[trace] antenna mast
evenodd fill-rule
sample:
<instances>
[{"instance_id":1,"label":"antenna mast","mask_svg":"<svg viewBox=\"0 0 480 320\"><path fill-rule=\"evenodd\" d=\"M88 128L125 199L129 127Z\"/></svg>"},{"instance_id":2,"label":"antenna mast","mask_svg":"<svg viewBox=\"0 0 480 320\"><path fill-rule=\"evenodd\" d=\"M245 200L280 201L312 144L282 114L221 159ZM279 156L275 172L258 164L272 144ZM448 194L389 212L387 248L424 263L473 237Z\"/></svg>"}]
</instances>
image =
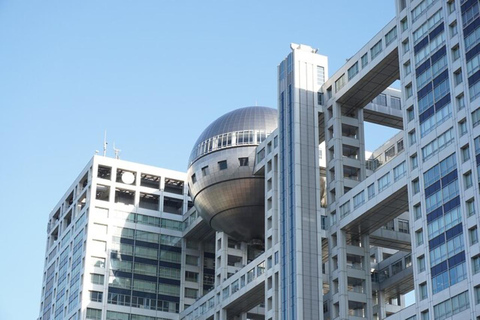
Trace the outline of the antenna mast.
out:
<instances>
[{"instance_id":1,"label":"antenna mast","mask_svg":"<svg viewBox=\"0 0 480 320\"><path fill-rule=\"evenodd\" d=\"M103 155L105 158L107 151L107 144L108 146L107 137L107 132L105 129L104 135L103 150Z\"/></svg>"},{"instance_id":2,"label":"antenna mast","mask_svg":"<svg viewBox=\"0 0 480 320\"><path fill-rule=\"evenodd\" d=\"M120 149L115 148L115 141L113 144L113 148L115 155L115 159L120 159L119 156L119 155L121 151Z\"/></svg>"}]
</instances>

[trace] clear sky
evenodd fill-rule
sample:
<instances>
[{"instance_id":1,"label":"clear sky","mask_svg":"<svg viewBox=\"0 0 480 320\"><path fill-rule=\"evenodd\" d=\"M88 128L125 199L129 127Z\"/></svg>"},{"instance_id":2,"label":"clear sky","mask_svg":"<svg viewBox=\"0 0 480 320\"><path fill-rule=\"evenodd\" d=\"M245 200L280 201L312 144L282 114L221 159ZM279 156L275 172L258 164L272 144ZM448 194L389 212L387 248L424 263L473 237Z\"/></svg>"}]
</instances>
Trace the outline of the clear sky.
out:
<instances>
[{"instance_id":1,"label":"clear sky","mask_svg":"<svg viewBox=\"0 0 480 320\"><path fill-rule=\"evenodd\" d=\"M101 0L66 1L62 0L0 0L0 195L2 220L0 273L2 288L0 303L0 320L37 319L39 310L48 215L96 150L102 150L103 132L107 129L110 148L115 143L122 159L176 170L185 171L189 153L197 137L208 124L223 114L237 108L255 104L276 107L276 66L290 51L290 42L308 44L329 57L331 74L341 66L394 17L394 0L318 0L314 1L232 0ZM393 135L395 131L375 127L367 139L367 149L372 150Z\"/></svg>"}]
</instances>

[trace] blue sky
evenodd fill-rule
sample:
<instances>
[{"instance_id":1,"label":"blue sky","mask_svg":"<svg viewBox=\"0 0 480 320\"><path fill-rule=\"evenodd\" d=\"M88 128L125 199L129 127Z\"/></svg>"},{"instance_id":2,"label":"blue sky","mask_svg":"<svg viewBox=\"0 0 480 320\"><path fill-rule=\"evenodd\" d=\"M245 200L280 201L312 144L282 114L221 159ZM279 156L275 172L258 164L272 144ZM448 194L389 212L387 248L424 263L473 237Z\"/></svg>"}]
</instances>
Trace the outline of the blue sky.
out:
<instances>
[{"instance_id":1,"label":"blue sky","mask_svg":"<svg viewBox=\"0 0 480 320\"><path fill-rule=\"evenodd\" d=\"M3 229L0 245L3 257L0 269L3 290L0 302L0 319L35 319L39 314L47 219L50 211L94 153L102 148L103 134L107 129L110 146L115 142L122 159L184 171L191 148L197 137L208 124L223 114L237 108L255 104L276 107L276 66L289 52L290 42L307 44L319 49L319 53L329 56L331 74L394 17L394 0L355 1L351 0L284 1L258 0L233 1L134 0L72 1L0 0L0 151L0 198L2 205ZM367 149L374 149L395 132L375 127L367 139Z\"/></svg>"}]
</instances>

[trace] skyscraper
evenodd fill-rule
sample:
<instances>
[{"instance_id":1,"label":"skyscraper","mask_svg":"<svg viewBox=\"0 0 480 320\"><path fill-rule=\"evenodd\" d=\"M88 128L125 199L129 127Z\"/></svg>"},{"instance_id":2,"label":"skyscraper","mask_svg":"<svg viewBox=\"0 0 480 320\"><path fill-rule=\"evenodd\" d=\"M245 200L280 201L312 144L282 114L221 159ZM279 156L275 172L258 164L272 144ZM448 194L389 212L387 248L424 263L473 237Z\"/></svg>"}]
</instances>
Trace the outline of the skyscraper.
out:
<instances>
[{"instance_id":1,"label":"skyscraper","mask_svg":"<svg viewBox=\"0 0 480 320\"><path fill-rule=\"evenodd\" d=\"M133 320L184 319L440 319L452 318L480 319L480 247L478 243L478 155L480 151L480 116L479 91L480 18L479 1L396 0L397 16L329 78L327 58L307 45L291 44L291 52L278 66L278 127L274 129L254 122L263 113L256 108L234 111L214 122L193 148L188 175L99 156L93 158L50 215L40 319L129 319ZM398 133L372 154L365 149L365 121L399 129ZM247 195L251 180L262 181L263 209ZM258 214L263 216L264 232L239 232L250 222L256 231ZM405 294L414 295L414 303L407 305ZM215 191L198 196L208 188Z\"/></svg>"}]
</instances>

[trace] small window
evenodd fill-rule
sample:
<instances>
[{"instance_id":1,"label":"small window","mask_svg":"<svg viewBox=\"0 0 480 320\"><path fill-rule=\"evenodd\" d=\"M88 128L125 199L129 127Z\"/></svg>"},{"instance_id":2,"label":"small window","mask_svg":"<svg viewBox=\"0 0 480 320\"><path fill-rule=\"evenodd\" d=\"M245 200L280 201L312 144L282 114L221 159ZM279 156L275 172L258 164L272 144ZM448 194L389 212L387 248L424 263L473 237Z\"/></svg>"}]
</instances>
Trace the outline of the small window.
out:
<instances>
[{"instance_id":1,"label":"small window","mask_svg":"<svg viewBox=\"0 0 480 320\"><path fill-rule=\"evenodd\" d=\"M401 24L402 30L403 31L407 30L408 26L408 21L406 16L405 18L401 20ZM402 9L406 7L405 1L401 1L403 7Z\"/></svg>"},{"instance_id":2,"label":"small window","mask_svg":"<svg viewBox=\"0 0 480 320\"><path fill-rule=\"evenodd\" d=\"M100 274L91 274L91 283L101 285L105 284L104 283L104 275Z\"/></svg>"},{"instance_id":3,"label":"small window","mask_svg":"<svg viewBox=\"0 0 480 320\"><path fill-rule=\"evenodd\" d=\"M248 157L242 157L244 158L239 158L239 162L240 166L248 166L249 164Z\"/></svg>"},{"instance_id":4,"label":"small window","mask_svg":"<svg viewBox=\"0 0 480 320\"><path fill-rule=\"evenodd\" d=\"M416 232L415 234L416 238L416 242L417 246L419 246L423 244L424 243L423 234L423 230L421 229L417 231Z\"/></svg>"},{"instance_id":5,"label":"small window","mask_svg":"<svg viewBox=\"0 0 480 320\"><path fill-rule=\"evenodd\" d=\"M459 126L459 130L460 136L462 136L466 134L467 132L467 123L465 118L461 120L458 125Z\"/></svg>"},{"instance_id":6,"label":"small window","mask_svg":"<svg viewBox=\"0 0 480 320\"><path fill-rule=\"evenodd\" d=\"M411 168L412 170L418 167L418 161L417 154L415 154L411 156L410 159Z\"/></svg>"},{"instance_id":7,"label":"small window","mask_svg":"<svg viewBox=\"0 0 480 320\"><path fill-rule=\"evenodd\" d=\"M218 162L219 168L219 170L223 170L227 169L227 161L225 160L220 161Z\"/></svg>"},{"instance_id":8,"label":"small window","mask_svg":"<svg viewBox=\"0 0 480 320\"><path fill-rule=\"evenodd\" d=\"M405 86L405 91L406 99L410 98L413 94L412 84L410 83Z\"/></svg>"},{"instance_id":9,"label":"small window","mask_svg":"<svg viewBox=\"0 0 480 320\"><path fill-rule=\"evenodd\" d=\"M206 167L202 167L201 172L202 170L202 174L204 177L208 175L208 166L204 166Z\"/></svg>"},{"instance_id":10,"label":"small window","mask_svg":"<svg viewBox=\"0 0 480 320\"><path fill-rule=\"evenodd\" d=\"M411 130L413 131L410 131L408 135L409 137L409 145L411 146L416 143L416 135L415 130Z\"/></svg>"},{"instance_id":11,"label":"small window","mask_svg":"<svg viewBox=\"0 0 480 320\"><path fill-rule=\"evenodd\" d=\"M452 60L455 61L460 58L460 53L459 46L457 45L451 49L452 51Z\"/></svg>"},{"instance_id":12,"label":"small window","mask_svg":"<svg viewBox=\"0 0 480 320\"><path fill-rule=\"evenodd\" d=\"M97 174L98 178L107 179L107 180L111 180L111 167L108 167L100 165L98 167L98 172Z\"/></svg>"},{"instance_id":13,"label":"small window","mask_svg":"<svg viewBox=\"0 0 480 320\"><path fill-rule=\"evenodd\" d=\"M452 37L453 37L458 33L457 22L458 21L454 21L449 25L450 35Z\"/></svg>"},{"instance_id":14,"label":"small window","mask_svg":"<svg viewBox=\"0 0 480 320\"><path fill-rule=\"evenodd\" d=\"M468 144L461 148L462 163L463 162L465 162L469 160L470 158L469 146Z\"/></svg>"},{"instance_id":15,"label":"small window","mask_svg":"<svg viewBox=\"0 0 480 320\"><path fill-rule=\"evenodd\" d=\"M412 181L412 185L413 193L415 194L419 193L420 189L419 180L418 178Z\"/></svg>"},{"instance_id":16,"label":"small window","mask_svg":"<svg viewBox=\"0 0 480 320\"><path fill-rule=\"evenodd\" d=\"M373 198L375 195L375 191L374 184L372 184L367 187L368 197L369 200Z\"/></svg>"},{"instance_id":17,"label":"small window","mask_svg":"<svg viewBox=\"0 0 480 320\"><path fill-rule=\"evenodd\" d=\"M467 213L468 216L471 216L475 214L475 203L473 198L471 199L466 201Z\"/></svg>"},{"instance_id":18,"label":"small window","mask_svg":"<svg viewBox=\"0 0 480 320\"><path fill-rule=\"evenodd\" d=\"M461 68L459 69L458 70L454 72L454 81L455 85L458 85L462 83L463 81L462 72Z\"/></svg>"},{"instance_id":19,"label":"small window","mask_svg":"<svg viewBox=\"0 0 480 320\"><path fill-rule=\"evenodd\" d=\"M191 176L192 184L195 184L197 180L196 178L196 174L194 174Z\"/></svg>"},{"instance_id":20,"label":"small window","mask_svg":"<svg viewBox=\"0 0 480 320\"><path fill-rule=\"evenodd\" d=\"M477 227L476 227L469 229L470 246L478 243L478 240Z\"/></svg>"},{"instance_id":21,"label":"small window","mask_svg":"<svg viewBox=\"0 0 480 320\"><path fill-rule=\"evenodd\" d=\"M414 216L415 220L417 220L421 218L422 217L421 206L419 202L418 204L413 207L414 211Z\"/></svg>"},{"instance_id":22,"label":"small window","mask_svg":"<svg viewBox=\"0 0 480 320\"><path fill-rule=\"evenodd\" d=\"M420 300L423 300L427 298L428 297L427 284L425 281L424 283L420 284L419 287L420 296Z\"/></svg>"},{"instance_id":23,"label":"small window","mask_svg":"<svg viewBox=\"0 0 480 320\"><path fill-rule=\"evenodd\" d=\"M368 53L366 53L361 57L361 61L362 67L363 68L368 65Z\"/></svg>"},{"instance_id":24,"label":"small window","mask_svg":"<svg viewBox=\"0 0 480 320\"><path fill-rule=\"evenodd\" d=\"M415 116L413 106L410 106L407 110L407 117L409 122L413 120L414 118L414 114Z\"/></svg>"},{"instance_id":25,"label":"small window","mask_svg":"<svg viewBox=\"0 0 480 320\"><path fill-rule=\"evenodd\" d=\"M457 109L460 110L464 108L465 107L464 96L462 93L461 95L460 95L456 97L456 101Z\"/></svg>"},{"instance_id":26,"label":"small window","mask_svg":"<svg viewBox=\"0 0 480 320\"><path fill-rule=\"evenodd\" d=\"M411 65L410 61L406 61L408 62L404 63L404 70L405 76L410 74L411 72Z\"/></svg>"},{"instance_id":27,"label":"small window","mask_svg":"<svg viewBox=\"0 0 480 320\"><path fill-rule=\"evenodd\" d=\"M463 175L464 181L465 190L471 188L473 184L472 179L472 175L471 171L469 171Z\"/></svg>"},{"instance_id":28,"label":"small window","mask_svg":"<svg viewBox=\"0 0 480 320\"><path fill-rule=\"evenodd\" d=\"M406 39L406 40L402 42L402 46L403 52L404 54L408 52L410 49L410 47L408 39Z\"/></svg>"},{"instance_id":29,"label":"small window","mask_svg":"<svg viewBox=\"0 0 480 320\"><path fill-rule=\"evenodd\" d=\"M93 302L102 302L103 300L103 292L95 291L90 291L90 300Z\"/></svg>"},{"instance_id":30,"label":"small window","mask_svg":"<svg viewBox=\"0 0 480 320\"><path fill-rule=\"evenodd\" d=\"M418 272L420 273L424 271L425 271L425 256L423 255L417 258L418 266Z\"/></svg>"},{"instance_id":31,"label":"small window","mask_svg":"<svg viewBox=\"0 0 480 320\"><path fill-rule=\"evenodd\" d=\"M89 320L101 320L102 318L102 310L100 309L87 308L86 313L86 319Z\"/></svg>"}]
</instances>

